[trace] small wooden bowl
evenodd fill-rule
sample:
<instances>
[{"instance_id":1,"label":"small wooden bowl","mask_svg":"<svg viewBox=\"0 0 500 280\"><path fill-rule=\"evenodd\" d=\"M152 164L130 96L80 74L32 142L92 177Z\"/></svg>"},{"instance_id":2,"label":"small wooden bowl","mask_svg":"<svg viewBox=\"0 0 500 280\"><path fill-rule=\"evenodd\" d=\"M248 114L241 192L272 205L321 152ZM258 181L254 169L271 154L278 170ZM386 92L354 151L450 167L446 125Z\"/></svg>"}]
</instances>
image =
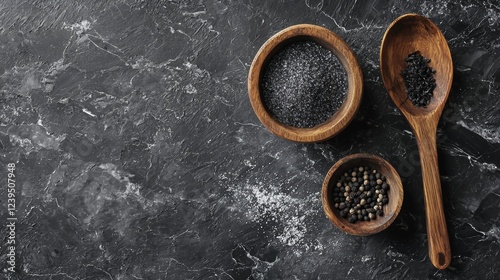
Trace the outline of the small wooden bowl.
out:
<instances>
[{"instance_id":1,"label":"small wooden bowl","mask_svg":"<svg viewBox=\"0 0 500 280\"><path fill-rule=\"evenodd\" d=\"M377 233L389 227L398 215L402 205L404 193L401 180L396 170L386 161L380 157L374 155L361 153L347 156L339 160L328 172L324 180L322 187L322 201L324 210L329 219L341 230L352 235L365 236ZM332 191L341 176L350 169L357 166L362 167L367 166L378 171L386 177L386 181L390 187L388 193L389 203L383 206L383 216L371 221L358 221L352 224L340 216L340 212L335 208L332 199Z\"/></svg>"},{"instance_id":2,"label":"small wooden bowl","mask_svg":"<svg viewBox=\"0 0 500 280\"><path fill-rule=\"evenodd\" d=\"M308 24L301 24L289 27L279 32L266 41L256 55L249 70L248 83L248 89L250 101L257 116L267 129L276 135L285 139L297 142L308 143L318 142L326 140L334 136L344 129L351 121L354 117L359 107L361 101L363 86L363 82L362 73L356 58L353 52L345 42L335 33L325 28L319 26ZM308 40L313 41L333 52L337 57L347 72L348 88L344 102L339 109L330 119L323 123L311 128L299 128L286 125L277 121L267 110L261 98L261 75L270 58L280 50L291 43L303 40Z\"/></svg>"}]
</instances>

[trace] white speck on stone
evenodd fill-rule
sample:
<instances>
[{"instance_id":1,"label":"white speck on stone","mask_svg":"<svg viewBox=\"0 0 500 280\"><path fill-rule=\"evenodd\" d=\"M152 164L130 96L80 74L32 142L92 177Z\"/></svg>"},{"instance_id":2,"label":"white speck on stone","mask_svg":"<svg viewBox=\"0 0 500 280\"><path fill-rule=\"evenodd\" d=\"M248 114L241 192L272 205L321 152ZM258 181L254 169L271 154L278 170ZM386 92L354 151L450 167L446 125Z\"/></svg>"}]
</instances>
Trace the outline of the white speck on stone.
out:
<instances>
[{"instance_id":1,"label":"white speck on stone","mask_svg":"<svg viewBox=\"0 0 500 280\"><path fill-rule=\"evenodd\" d=\"M361 262L364 263L373 259L369 256L367 255L365 256L364 256L361 258Z\"/></svg>"},{"instance_id":2,"label":"white speck on stone","mask_svg":"<svg viewBox=\"0 0 500 280\"><path fill-rule=\"evenodd\" d=\"M193 94L197 93L197 89L191 84L187 84L189 85L185 86L185 89L188 94Z\"/></svg>"},{"instance_id":3,"label":"white speck on stone","mask_svg":"<svg viewBox=\"0 0 500 280\"><path fill-rule=\"evenodd\" d=\"M481 165L479 167L482 172L487 171L495 171L499 169L495 164L491 163L481 163Z\"/></svg>"},{"instance_id":4,"label":"white speck on stone","mask_svg":"<svg viewBox=\"0 0 500 280\"><path fill-rule=\"evenodd\" d=\"M348 272L347 275L351 275L350 274L352 271L354 267L351 267Z\"/></svg>"},{"instance_id":5,"label":"white speck on stone","mask_svg":"<svg viewBox=\"0 0 500 280\"><path fill-rule=\"evenodd\" d=\"M70 30L74 32L78 35L80 36L80 35L89 30L90 30L91 26L91 22L87 20L84 20L79 23L69 24L64 23L63 26L65 29Z\"/></svg>"},{"instance_id":6,"label":"white speck on stone","mask_svg":"<svg viewBox=\"0 0 500 280\"><path fill-rule=\"evenodd\" d=\"M390 247L389 250L387 252L387 256L395 258L402 258L404 255L398 252L393 252L395 251L390 250Z\"/></svg>"},{"instance_id":7,"label":"white speck on stone","mask_svg":"<svg viewBox=\"0 0 500 280\"><path fill-rule=\"evenodd\" d=\"M83 108L82 111L87 114L93 117L97 117L97 116L88 110L89 109Z\"/></svg>"},{"instance_id":8,"label":"white speck on stone","mask_svg":"<svg viewBox=\"0 0 500 280\"><path fill-rule=\"evenodd\" d=\"M243 161L244 165L248 167L252 168L256 167L256 164L254 164L249 160L247 159Z\"/></svg>"}]
</instances>

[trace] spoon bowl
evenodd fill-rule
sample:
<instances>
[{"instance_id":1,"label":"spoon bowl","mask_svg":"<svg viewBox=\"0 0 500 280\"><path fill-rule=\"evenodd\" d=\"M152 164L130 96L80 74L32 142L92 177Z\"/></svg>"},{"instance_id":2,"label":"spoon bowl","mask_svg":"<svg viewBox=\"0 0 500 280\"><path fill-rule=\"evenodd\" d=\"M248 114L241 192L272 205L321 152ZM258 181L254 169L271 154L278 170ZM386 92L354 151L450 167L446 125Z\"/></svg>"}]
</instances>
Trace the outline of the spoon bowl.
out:
<instances>
[{"instance_id":1,"label":"spoon bowl","mask_svg":"<svg viewBox=\"0 0 500 280\"><path fill-rule=\"evenodd\" d=\"M451 254L448 233L443 208L442 196L437 155L436 134L438 122L450 91L453 78L453 65L450 51L446 40L437 26L427 18L416 14L406 14L393 21L386 31L382 41L380 53L380 68L384 84L388 91L391 98L408 121L414 133L418 146L422 171L424 198L429 251L429 257L433 265L440 270L448 267L451 261ZM420 51L423 56L430 59L429 66L435 70L436 87L430 102L426 107L417 107L410 101L406 92L406 86L401 72L406 68L406 57L416 51Z\"/></svg>"},{"instance_id":2,"label":"spoon bowl","mask_svg":"<svg viewBox=\"0 0 500 280\"><path fill-rule=\"evenodd\" d=\"M384 37L380 54L380 66L384 83L393 101L404 111L411 115L423 115L442 110L447 98L452 85L453 69L451 54L445 38L437 26L428 19L416 14L406 14L395 20L389 27L386 32ZM404 80L401 74L406 66L405 60L409 54L417 50L419 50L424 57L431 59L428 65L436 71L434 75L436 82L436 87L430 103L427 107L415 107L408 98L406 93Z\"/></svg>"}]
</instances>

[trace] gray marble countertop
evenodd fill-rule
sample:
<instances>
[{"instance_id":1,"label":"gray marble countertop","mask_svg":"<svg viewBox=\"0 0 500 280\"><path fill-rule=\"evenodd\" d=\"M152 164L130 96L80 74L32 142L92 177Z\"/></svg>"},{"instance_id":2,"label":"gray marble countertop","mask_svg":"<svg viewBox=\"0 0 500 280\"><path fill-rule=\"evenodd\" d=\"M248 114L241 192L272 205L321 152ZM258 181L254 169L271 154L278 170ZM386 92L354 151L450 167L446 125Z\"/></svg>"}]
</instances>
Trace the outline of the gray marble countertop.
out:
<instances>
[{"instance_id":1,"label":"gray marble countertop","mask_svg":"<svg viewBox=\"0 0 500 280\"><path fill-rule=\"evenodd\" d=\"M15 228L1 226L1 279L410 279L500 279L500 4L497 0L425 1L204 1L128 1L79 0L75 1L0 1L0 106L1 222L7 226L15 216ZM265 129L254 114L247 95L247 75L252 59L262 44L277 31L300 22L321 25L341 35L357 55L364 77L364 94L361 108L348 128L331 140L315 144L299 144L282 140ZM398 16L412 12L428 17L443 31L452 52L455 73L453 86L438 129L438 152L443 195L453 258L448 270L438 271L429 263L419 157L415 139L406 121L389 98L382 82L379 67L380 40L389 24ZM370 237L355 237L341 232L325 217L320 200L321 185L326 172L340 157L359 152L373 153L386 159L401 173L405 194L402 211L389 229ZM15 174L15 213L9 213L7 180L10 173ZM15 248L7 242L14 231ZM10 264L13 251L16 265Z\"/></svg>"}]
</instances>

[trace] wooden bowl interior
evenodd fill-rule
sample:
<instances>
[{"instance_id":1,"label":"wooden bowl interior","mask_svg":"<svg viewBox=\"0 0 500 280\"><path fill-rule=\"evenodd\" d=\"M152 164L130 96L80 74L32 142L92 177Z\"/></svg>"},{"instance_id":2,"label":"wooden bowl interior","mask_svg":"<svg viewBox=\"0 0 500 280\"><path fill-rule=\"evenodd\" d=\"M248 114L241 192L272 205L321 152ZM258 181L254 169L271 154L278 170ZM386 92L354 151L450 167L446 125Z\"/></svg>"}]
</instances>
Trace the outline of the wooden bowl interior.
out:
<instances>
[{"instance_id":1,"label":"wooden bowl interior","mask_svg":"<svg viewBox=\"0 0 500 280\"><path fill-rule=\"evenodd\" d=\"M261 47L254 60L250 69L248 81L248 87L250 100L253 108L260 121L271 131L278 136L292 141L308 143L323 141L332 137L344 129L351 121L358 109L361 101L362 89L362 75L361 70L353 53L347 45L339 36L325 28L318 26L306 24L301 24L283 30L272 37ZM305 40L313 41L333 52L342 64L346 72L348 84L348 89L344 101L339 109L326 121L320 124L310 128L299 128L283 124L276 120L265 105L261 98L262 87L261 87L262 75L272 57L278 52L290 44L296 42Z\"/></svg>"},{"instance_id":2,"label":"wooden bowl interior","mask_svg":"<svg viewBox=\"0 0 500 280\"><path fill-rule=\"evenodd\" d=\"M324 210L328 217L337 227L343 231L353 235L365 236L377 233L385 229L392 223L399 213L403 199L403 190L401 180L396 170L386 161L379 157L367 154L356 154L340 160L331 168L327 175L323 184L322 197ZM389 203L383 206L384 215L372 221L359 221L355 223L348 222L347 219L341 217L339 210L335 209L332 197L333 189L341 176L351 168L356 167L364 167L366 166L378 170L381 174L386 176L386 180L390 187L388 193Z\"/></svg>"},{"instance_id":3,"label":"wooden bowl interior","mask_svg":"<svg viewBox=\"0 0 500 280\"><path fill-rule=\"evenodd\" d=\"M389 89L389 94L396 104L413 115L419 115L428 113L433 111L446 101L451 86L453 69L451 54L445 39L438 27L427 18L414 14L410 14L401 17L393 22L392 26L389 27L384 37L380 57L381 70L385 86ZM411 53L419 50L424 57L431 59L429 66L436 70L434 77L436 80L436 86L433 97L427 107L417 107L412 104L406 93L404 80L401 74L406 67L405 59Z\"/></svg>"}]
</instances>

